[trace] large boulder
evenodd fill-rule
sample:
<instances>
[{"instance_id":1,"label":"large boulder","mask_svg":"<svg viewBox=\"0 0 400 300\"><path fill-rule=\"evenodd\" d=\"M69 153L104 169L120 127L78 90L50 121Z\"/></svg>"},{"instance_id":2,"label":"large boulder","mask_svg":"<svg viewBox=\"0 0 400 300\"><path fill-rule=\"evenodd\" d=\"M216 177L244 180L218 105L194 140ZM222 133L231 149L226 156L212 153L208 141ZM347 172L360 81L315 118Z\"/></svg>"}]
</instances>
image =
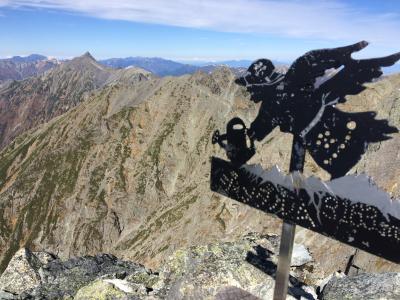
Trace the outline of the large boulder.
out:
<instances>
[{"instance_id":1,"label":"large boulder","mask_svg":"<svg viewBox=\"0 0 400 300\"><path fill-rule=\"evenodd\" d=\"M148 299L149 296L147 288L142 284L137 284L130 282L126 280L116 279L107 279L103 280L97 280L85 286L79 290L74 298L76 300L87 300L110 299Z\"/></svg>"},{"instance_id":2,"label":"large boulder","mask_svg":"<svg viewBox=\"0 0 400 300\"><path fill-rule=\"evenodd\" d=\"M109 254L102 254L94 256L75 257L64 262L49 252L32 252L24 247L17 252L0 278L0 299L72 299L78 293L80 299L95 299L85 297L98 289L97 295L103 295L105 299L125 299L138 296L146 296L151 289L150 285L157 281L158 277L141 265L131 262L121 260Z\"/></svg>"},{"instance_id":3,"label":"large boulder","mask_svg":"<svg viewBox=\"0 0 400 300\"><path fill-rule=\"evenodd\" d=\"M238 242L226 242L216 243L205 246L196 246L186 249L178 250L165 264L160 275L163 284L160 290L155 286L157 295L163 299L266 299L272 299L275 283L278 243L279 239L276 235L268 236L250 235ZM307 286L291 275L288 299L298 299L302 296L308 299L317 299L313 289ZM305 263L303 259L299 260L301 264Z\"/></svg>"},{"instance_id":4,"label":"large boulder","mask_svg":"<svg viewBox=\"0 0 400 300\"><path fill-rule=\"evenodd\" d=\"M392 273L387 273L373 274L365 273L349 277L335 277L327 283L322 293L322 299L325 300L350 299L358 300L373 300L384 299L389 300L400 299L400 273L390 272Z\"/></svg>"},{"instance_id":5,"label":"large boulder","mask_svg":"<svg viewBox=\"0 0 400 300\"><path fill-rule=\"evenodd\" d=\"M142 278L151 277L151 272L141 265L131 262L121 260L110 254L101 254L94 256L88 256L72 258L66 261L56 260L49 263L42 268L41 279L42 277L42 284L27 293L37 298L54 299L58 299L69 296L74 297L78 291L84 287L89 285L88 290L92 286L98 287L101 285L105 288L110 284L115 287L116 294L122 295L125 291L120 289L112 280L121 280L128 277L133 278ZM141 290L147 290L144 285ZM112 281L107 283L107 279ZM84 293L84 289L80 294Z\"/></svg>"},{"instance_id":6,"label":"large boulder","mask_svg":"<svg viewBox=\"0 0 400 300\"><path fill-rule=\"evenodd\" d=\"M13 293L19 294L28 289L34 288L38 286L41 282L39 272L39 270L42 264L39 258L35 255L27 248L22 248L15 254L9 263L6 269L0 277L0 290L4 290Z\"/></svg>"}]
</instances>

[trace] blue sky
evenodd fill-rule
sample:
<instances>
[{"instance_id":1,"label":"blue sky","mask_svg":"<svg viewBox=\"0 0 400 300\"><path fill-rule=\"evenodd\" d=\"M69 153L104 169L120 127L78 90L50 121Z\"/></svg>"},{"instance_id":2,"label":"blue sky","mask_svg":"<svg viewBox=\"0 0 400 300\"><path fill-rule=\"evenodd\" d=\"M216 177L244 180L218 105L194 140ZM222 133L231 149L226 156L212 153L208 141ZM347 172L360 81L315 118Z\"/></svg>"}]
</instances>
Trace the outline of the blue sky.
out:
<instances>
[{"instance_id":1,"label":"blue sky","mask_svg":"<svg viewBox=\"0 0 400 300\"><path fill-rule=\"evenodd\" d=\"M75 57L89 50L98 59L113 57L140 56L155 56L185 61L198 60L254 59L264 57L287 62L312 49L340 46L364 39L372 43L357 56L361 57L384 55L400 51L400 0L352 0L348 1L334 0L285 0L281 1L259 0L174 0L165 1L161 0L85 0L0 0L0 57L36 53L63 58Z\"/></svg>"}]
</instances>

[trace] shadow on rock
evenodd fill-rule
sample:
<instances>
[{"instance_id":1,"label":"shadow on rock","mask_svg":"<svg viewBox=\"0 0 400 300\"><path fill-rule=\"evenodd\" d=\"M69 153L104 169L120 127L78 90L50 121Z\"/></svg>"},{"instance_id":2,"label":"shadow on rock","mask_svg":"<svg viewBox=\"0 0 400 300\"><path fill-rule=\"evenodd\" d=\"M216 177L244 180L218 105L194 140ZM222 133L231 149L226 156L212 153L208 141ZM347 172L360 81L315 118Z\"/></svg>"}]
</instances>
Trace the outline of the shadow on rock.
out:
<instances>
[{"instance_id":1,"label":"shadow on rock","mask_svg":"<svg viewBox=\"0 0 400 300\"><path fill-rule=\"evenodd\" d=\"M249 251L246 257L246 261L266 274L270 276L275 280L276 276L277 265L272 261L273 252L259 245L254 247L255 253ZM314 296L303 289L306 285L294 277L289 274L289 281L288 294L295 298L300 300L302 297L309 300L315 300Z\"/></svg>"}]
</instances>

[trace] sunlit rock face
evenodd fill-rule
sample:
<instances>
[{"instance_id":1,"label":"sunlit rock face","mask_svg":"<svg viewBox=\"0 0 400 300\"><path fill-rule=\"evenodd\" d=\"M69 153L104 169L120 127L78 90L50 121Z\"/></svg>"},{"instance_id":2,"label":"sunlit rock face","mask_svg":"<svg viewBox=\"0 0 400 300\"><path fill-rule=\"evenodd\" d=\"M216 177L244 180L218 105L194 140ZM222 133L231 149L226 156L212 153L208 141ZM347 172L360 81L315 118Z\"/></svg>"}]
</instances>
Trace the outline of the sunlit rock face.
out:
<instances>
[{"instance_id":1,"label":"sunlit rock face","mask_svg":"<svg viewBox=\"0 0 400 300\"><path fill-rule=\"evenodd\" d=\"M69 298L80 299L102 299L108 296L112 297L121 296L147 296L151 286L159 280L159 276L154 274L142 266L133 262L121 260L111 254L100 254L93 256L75 257L65 261L61 260L54 254L47 252L32 252L28 249L24 248L19 250L11 260L6 270L0 277L0 299L65 299Z\"/></svg>"},{"instance_id":2,"label":"sunlit rock face","mask_svg":"<svg viewBox=\"0 0 400 300\"><path fill-rule=\"evenodd\" d=\"M17 252L9 263L5 271L0 278L0 290L6 290L12 293L19 294L28 289L34 288L40 284L39 268L42 266L41 262L29 249L23 248Z\"/></svg>"},{"instance_id":3,"label":"sunlit rock face","mask_svg":"<svg viewBox=\"0 0 400 300\"><path fill-rule=\"evenodd\" d=\"M95 256L74 257L65 261L48 252L32 252L27 249L20 249L10 262L6 270L0 277L0 297L7 299L64 299L68 298L81 299L201 299L223 299L235 297L239 299L271 299L275 283L277 257L279 237L275 235L250 234L235 242L218 242L206 245L193 246L175 251L159 269L152 271L134 262L120 259L110 254L99 254ZM307 277L309 281L313 265L312 258L304 246L295 244L294 259L297 263L292 268L288 299L296 299L305 295L309 299L316 299L314 288L302 282Z\"/></svg>"},{"instance_id":4,"label":"sunlit rock face","mask_svg":"<svg viewBox=\"0 0 400 300\"><path fill-rule=\"evenodd\" d=\"M400 273L394 273L372 274L362 274L350 277L338 278L331 280L325 287L321 298L325 300L344 299L398 299L400 296Z\"/></svg>"},{"instance_id":5,"label":"sunlit rock face","mask_svg":"<svg viewBox=\"0 0 400 300\"><path fill-rule=\"evenodd\" d=\"M274 290L280 238L278 235L263 235L256 233L250 233L234 242L217 242L205 245L191 246L177 250L156 270L150 270L141 265L131 261L121 259L109 254L99 254L92 256L74 257L65 261L50 252L33 252L25 248L19 250L11 260L6 270L0 277L0 299L7 299L144 299L148 300L167 299L263 299L267 300L272 299ZM294 243L294 247L287 299L399 299L399 273L391 272L376 274L366 273L350 276L337 272L321 280L321 275L318 271L317 264L304 245Z\"/></svg>"}]
</instances>

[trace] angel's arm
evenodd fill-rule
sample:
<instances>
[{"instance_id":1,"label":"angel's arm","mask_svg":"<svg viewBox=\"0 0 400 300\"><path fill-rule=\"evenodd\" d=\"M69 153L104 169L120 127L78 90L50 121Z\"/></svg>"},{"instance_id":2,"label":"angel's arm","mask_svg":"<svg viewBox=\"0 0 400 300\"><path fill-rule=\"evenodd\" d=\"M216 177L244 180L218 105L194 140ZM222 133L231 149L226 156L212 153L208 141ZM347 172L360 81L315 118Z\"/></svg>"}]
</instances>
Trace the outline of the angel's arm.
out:
<instances>
[{"instance_id":1,"label":"angel's arm","mask_svg":"<svg viewBox=\"0 0 400 300\"><path fill-rule=\"evenodd\" d=\"M261 141L263 139L274 129L276 125L275 125L273 120L268 112L266 107L265 106L263 102L258 113L258 114L254 121L252 122L248 131L248 135L253 142L255 138L257 141Z\"/></svg>"}]
</instances>

